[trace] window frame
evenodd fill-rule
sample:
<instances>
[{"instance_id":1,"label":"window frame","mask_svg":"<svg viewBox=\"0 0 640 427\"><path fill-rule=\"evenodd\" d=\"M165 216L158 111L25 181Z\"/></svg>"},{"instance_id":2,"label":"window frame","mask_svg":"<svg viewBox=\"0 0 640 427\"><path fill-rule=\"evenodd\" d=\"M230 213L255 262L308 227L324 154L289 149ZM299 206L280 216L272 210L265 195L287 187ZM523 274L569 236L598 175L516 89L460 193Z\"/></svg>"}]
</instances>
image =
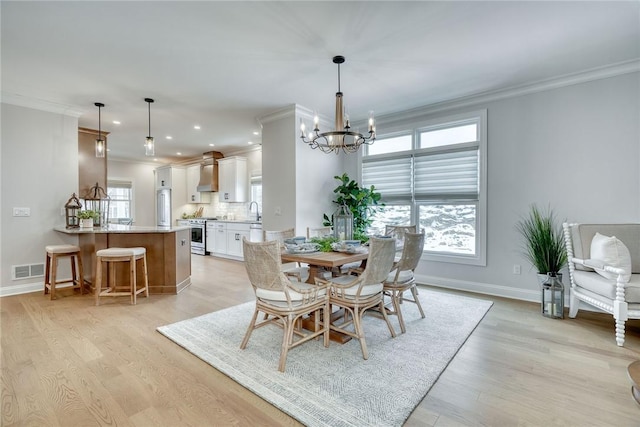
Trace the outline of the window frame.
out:
<instances>
[{"instance_id":1,"label":"window frame","mask_svg":"<svg viewBox=\"0 0 640 427\"><path fill-rule=\"evenodd\" d=\"M486 108L462 113L436 116L427 119L419 118L381 124L390 130L379 135L379 139L390 138L411 133L413 141L411 151L402 151L368 156L368 146L359 158L359 178L362 183L363 166L367 159L381 160L420 155L426 153L438 153L467 148L478 147L478 166L479 170L477 199L465 197L431 198L416 198L413 181L414 177L412 172L410 197L390 197L385 200L392 204L411 204L411 217L412 223L419 223L419 211L421 205L441 205L476 204L475 239L475 254L471 255L423 250L421 260L439 262L455 263L479 266L486 266L487 240L487 115ZM434 147L420 148L420 135L424 132L463 125L470 123L477 123L477 140L472 142L465 142Z\"/></svg>"},{"instance_id":2,"label":"window frame","mask_svg":"<svg viewBox=\"0 0 640 427\"><path fill-rule=\"evenodd\" d=\"M110 211L111 209L111 205L114 201L123 202L129 201L129 205L130 217L113 217L109 216L109 222L120 219L130 219L133 223L135 210L134 201L134 184L132 180L122 179L107 179L107 194L109 194L109 188L128 188L130 193L130 199L114 199L110 197Z\"/></svg>"}]
</instances>

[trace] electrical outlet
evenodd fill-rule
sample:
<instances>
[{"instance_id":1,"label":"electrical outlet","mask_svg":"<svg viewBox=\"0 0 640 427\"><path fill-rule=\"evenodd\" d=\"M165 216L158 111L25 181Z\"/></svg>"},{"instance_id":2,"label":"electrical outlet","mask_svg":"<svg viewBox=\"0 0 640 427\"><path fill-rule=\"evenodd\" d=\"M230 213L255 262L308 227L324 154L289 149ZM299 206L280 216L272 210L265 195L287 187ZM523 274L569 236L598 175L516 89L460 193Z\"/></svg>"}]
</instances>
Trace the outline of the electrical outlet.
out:
<instances>
[{"instance_id":1,"label":"electrical outlet","mask_svg":"<svg viewBox=\"0 0 640 427\"><path fill-rule=\"evenodd\" d=\"M282 214L280 205L275 208L274 215L279 216L283 215Z\"/></svg>"},{"instance_id":2,"label":"electrical outlet","mask_svg":"<svg viewBox=\"0 0 640 427\"><path fill-rule=\"evenodd\" d=\"M30 215L30 208L26 207L14 207L13 210L13 216L16 217L29 217Z\"/></svg>"},{"instance_id":3,"label":"electrical outlet","mask_svg":"<svg viewBox=\"0 0 640 427\"><path fill-rule=\"evenodd\" d=\"M520 275L521 273L521 266L517 264L513 265L513 274L516 275Z\"/></svg>"}]
</instances>

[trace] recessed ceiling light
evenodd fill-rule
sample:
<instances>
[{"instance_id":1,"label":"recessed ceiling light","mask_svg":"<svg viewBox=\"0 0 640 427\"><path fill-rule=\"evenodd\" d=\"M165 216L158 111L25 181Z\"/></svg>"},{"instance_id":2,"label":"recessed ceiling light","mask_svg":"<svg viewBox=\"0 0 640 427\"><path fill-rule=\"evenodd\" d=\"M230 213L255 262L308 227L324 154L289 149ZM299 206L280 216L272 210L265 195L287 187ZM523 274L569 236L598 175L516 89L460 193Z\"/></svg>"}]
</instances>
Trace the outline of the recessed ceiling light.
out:
<instances>
[{"instance_id":1,"label":"recessed ceiling light","mask_svg":"<svg viewBox=\"0 0 640 427\"><path fill-rule=\"evenodd\" d=\"M252 141L248 141L248 145L252 145L254 143Z\"/></svg>"},{"instance_id":2,"label":"recessed ceiling light","mask_svg":"<svg viewBox=\"0 0 640 427\"><path fill-rule=\"evenodd\" d=\"M111 151L108 147L106 151L109 152Z\"/></svg>"},{"instance_id":3,"label":"recessed ceiling light","mask_svg":"<svg viewBox=\"0 0 640 427\"><path fill-rule=\"evenodd\" d=\"M259 132L258 131L254 131L253 134L253 135L257 135L255 136L259 135Z\"/></svg>"},{"instance_id":4,"label":"recessed ceiling light","mask_svg":"<svg viewBox=\"0 0 640 427\"><path fill-rule=\"evenodd\" d=\"M156 158L154 158L153 161L158 161L158 159Z\"/></svg>"},{"instance_id":5,"label":"recessed ceiling light","mask_svg":"<svg viewBox=\"0 0 640 427\"><path fill-rule=\"evenodd\" d=\"M118 125L122 124L121 123L121 122L117 120L113 120L113 122L111 123Z\"/></svg>"},{"instance_id":6,"label":"recessed ceiling light","mask_svg":"<svg viewBox=\"0 0 640 427\"><path fill-rule=\"evenodd\" d=\"M194 129L199 130L201 129L200 125L194 125Z\"/></svg>"},{"instance_id":7,"label":"recessed ceiling light","mask_svg":"<svg viewBox=\"0 0 640 427\"><path fill-rule=\"evenodd\" d=\"M214 147L215 145L216 144L210 143L209 146Z\"/></svg>"},{"instance_id":8,"label":"recessed ceiling light","mask_svg":"<svg viewBox=\"0 0 640 427\"><path fill-rule=\"evenodd\" d=\"M180 156L183 154L180 152L175 153L179 156Z\"/></svg>"},{"instance_id":9,"label":"recessed ceiling light","mask_svg":"<svg viewBox=\"0 0 640 427\"><path fill-rule=\"evenodd\" d=\"M166 137L167 140L171 140L172 138L172 136L168 135Z\"/></svg>"}]
</instances>

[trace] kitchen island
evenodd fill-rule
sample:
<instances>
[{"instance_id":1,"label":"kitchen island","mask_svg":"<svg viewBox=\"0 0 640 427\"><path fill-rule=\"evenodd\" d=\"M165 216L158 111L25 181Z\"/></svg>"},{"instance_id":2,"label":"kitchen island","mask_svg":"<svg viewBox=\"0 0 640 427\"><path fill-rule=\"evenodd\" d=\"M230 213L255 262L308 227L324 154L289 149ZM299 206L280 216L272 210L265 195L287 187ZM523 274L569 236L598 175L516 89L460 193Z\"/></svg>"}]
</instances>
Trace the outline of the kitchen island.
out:
<instances>
[{"instance_id":1,"label":"kitchen island","mask_svg":"<svg viewBox=\"0 0 640 427\"><path fill-rule=\"evenodd\" d=\"M155 294L176 294L191 284L191 255L190 248L191 228L187 226L161 227L151 227L111 224L105 228L83 228L67 229L63 227L54 227L55 231L71 235L77 235L82 252L85 280L92 288L95 281L96 259L96 251L106 248L117 247L146 247L146 252L149 288L149 292ZM128 283L128 266L123 262L116 271L116 280L120 283ZM108 283L107 279L103 276L103 283ZM143 280L140 275L137 280Z\"/></svg>"}]
</instances>

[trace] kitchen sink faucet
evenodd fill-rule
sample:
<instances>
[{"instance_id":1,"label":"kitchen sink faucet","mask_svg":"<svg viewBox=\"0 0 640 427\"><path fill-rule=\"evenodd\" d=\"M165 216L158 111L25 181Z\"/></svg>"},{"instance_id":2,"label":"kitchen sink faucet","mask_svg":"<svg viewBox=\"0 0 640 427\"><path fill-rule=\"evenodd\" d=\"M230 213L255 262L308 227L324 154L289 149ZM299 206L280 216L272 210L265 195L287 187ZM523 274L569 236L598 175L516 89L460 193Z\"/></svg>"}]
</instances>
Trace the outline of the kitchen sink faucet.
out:
<instances>
[{"instance_id":1,"label":"kitchen sink faucet","mask_svg":"<svg viewBox=\"0 0 640 427\"><path fill-rule=\"evenodd\" d=\"M256 209L256 221L260 221L261 220L261 216L259 212L259 207L257 202L256 201L252 201L249 205L249 207L248 209L250 214L252 211L252 207L255 203Z\"/></svg>"}]
</instances>

